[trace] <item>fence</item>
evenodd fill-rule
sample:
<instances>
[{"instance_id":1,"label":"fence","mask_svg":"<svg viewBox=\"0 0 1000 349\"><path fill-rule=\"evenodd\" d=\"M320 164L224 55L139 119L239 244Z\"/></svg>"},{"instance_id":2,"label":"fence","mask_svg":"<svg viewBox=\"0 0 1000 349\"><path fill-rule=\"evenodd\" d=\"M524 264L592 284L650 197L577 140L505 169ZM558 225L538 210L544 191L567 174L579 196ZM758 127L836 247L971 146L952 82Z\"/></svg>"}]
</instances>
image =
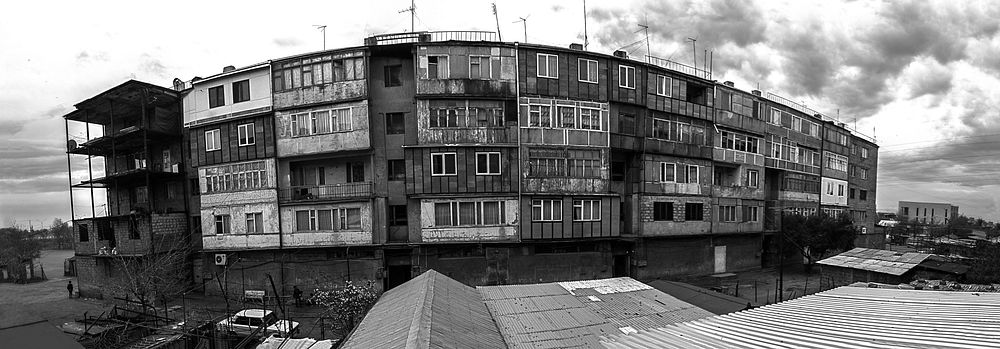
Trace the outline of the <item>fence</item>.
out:
<instances>
[{"instance_id":1,"label":"fence","mask_svg":"<svg viewBox=\"0 0 1000 349\"><path fill-rule=\"evenodd\" d=\"M714 291L744 299L756 306L776 303L780 301L788 300L819 292L825 291L836 287L831 277L819 275L805 275L804 279L799 275L787 277L784 281L784 290L779 289L780 282L779 278L769 279L750 279L720 280L717 286L709 287Z\"/></svg>"}]
</instances>

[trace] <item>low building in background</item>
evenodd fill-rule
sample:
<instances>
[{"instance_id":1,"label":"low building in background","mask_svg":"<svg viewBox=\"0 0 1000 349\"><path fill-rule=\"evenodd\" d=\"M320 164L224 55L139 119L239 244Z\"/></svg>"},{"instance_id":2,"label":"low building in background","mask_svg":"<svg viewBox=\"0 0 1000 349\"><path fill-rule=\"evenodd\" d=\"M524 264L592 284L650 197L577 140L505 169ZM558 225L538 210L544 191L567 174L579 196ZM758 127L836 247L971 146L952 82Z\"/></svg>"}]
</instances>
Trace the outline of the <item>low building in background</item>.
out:
<instances>
[{"instance_id":1,"label":"low building in background","mask_svg":"<svg viewBox=\"0 0 1000 349\"><path fill-rule=\"evenodd\" d=\"M822 276L831 280L833 286L849 285L855 282L870 282L894 284L905 284L917 279L930 279L961 280L970 267L961 263L953 262L948 258L932 254L893 251L862 248L853 249L817 262L821 267Z\"/></svg>"},{"instance_id":2,"label":"low building in background","mask_svg":"<svg viewBox=\"0 0 1000 349\"><path fill-rule=\"evenodd\" d=\"M959 207L948 203L915 202L907 201L898 201L898 219L902 222L936 225L945 225L955 218L959 216Z\"/></svg>"}]
</instances>

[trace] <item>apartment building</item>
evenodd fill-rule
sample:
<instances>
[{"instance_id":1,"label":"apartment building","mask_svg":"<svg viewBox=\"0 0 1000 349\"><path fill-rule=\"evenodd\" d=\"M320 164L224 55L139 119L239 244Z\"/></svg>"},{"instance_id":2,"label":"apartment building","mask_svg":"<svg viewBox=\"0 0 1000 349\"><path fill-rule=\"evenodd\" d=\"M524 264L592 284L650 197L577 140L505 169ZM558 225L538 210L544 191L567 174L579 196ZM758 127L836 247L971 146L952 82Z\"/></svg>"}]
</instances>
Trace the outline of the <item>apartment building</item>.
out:
<instances>
[{"instance_id":1,"label":"apartment building","mask_svg":"<svg viewBox=\"0 0 1000 349\"><path fill-rule=\"evenodd\" d=\"M585 50L580 44L561 47L499 41L491 32L421 32L370 36L362 46L321 51L277 59L194 81L181 92L191 163L203 253L195 268L196 279L214 294L235 283L248 289L262 289L269 274L286 293L292 286L311 287L351 280L373 280L389 289L430 268L472 285L530 283L623 276L646 278L712 274L758 268L771 262L784 215L850 214L860 232L873 231L877 146L874 141L819 113L770 93L740 90L731 83L713 81L710 72L655 57L631 58L621 51L609 55Z\"/></svg>"},{"instance_id":2,"label":"apartment building","mask_svg":"<svg viewBox=\"0 0 1000 349\"><path fill-rule=\"evenodd\" d=\"M944 225L959 215L959 207L946 203L919 202L903 201L898 201L898 217L901 222L905 222L936 225Z\"/></svg>"}]
</instances>

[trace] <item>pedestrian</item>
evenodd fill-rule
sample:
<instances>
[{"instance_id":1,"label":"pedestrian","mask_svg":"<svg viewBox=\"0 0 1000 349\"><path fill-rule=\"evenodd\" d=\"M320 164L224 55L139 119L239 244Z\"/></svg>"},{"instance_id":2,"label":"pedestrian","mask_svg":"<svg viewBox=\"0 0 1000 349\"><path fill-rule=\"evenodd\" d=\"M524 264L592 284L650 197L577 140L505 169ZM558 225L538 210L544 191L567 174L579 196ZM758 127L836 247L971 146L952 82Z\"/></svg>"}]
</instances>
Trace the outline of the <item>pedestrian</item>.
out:
<instances>
[{"instance_id":1,"label":"pedestrian","mask_svg":"<svg viewBox=\"0 0 1000 349\"><path fill-rule=\"evenodd\" d=\"M293 286L293 295L295 302L296 307L300 307L302 302L302 295L303 293L297 286Z\"/></svg>"},{"instance_id":2,"label":"pedestrian","mask_svg":"<svg viewBox=\"0 0 1000 349\"><path fill-rule=\"evenodd\" d=\"M72 298L73 294L74 287L71 280L70 280L66 288L68 288L67 289L69 293L69 298Z\"/></svg>"}]
</instances>

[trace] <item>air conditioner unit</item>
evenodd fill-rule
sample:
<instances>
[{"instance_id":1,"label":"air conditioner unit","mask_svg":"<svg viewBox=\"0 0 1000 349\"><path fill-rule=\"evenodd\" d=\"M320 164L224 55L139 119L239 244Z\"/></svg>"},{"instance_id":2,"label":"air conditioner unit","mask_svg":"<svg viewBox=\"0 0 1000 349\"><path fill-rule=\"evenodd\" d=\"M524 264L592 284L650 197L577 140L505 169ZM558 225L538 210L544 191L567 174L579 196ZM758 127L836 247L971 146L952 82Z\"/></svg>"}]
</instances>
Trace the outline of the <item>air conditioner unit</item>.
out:
<instances>
[{"instance_id":1,"label":"air conditioner unit","mask_svg":"<svg viewBox=\"0 0 1000 349\"><path fill-rule=\"evenodd\" d=\"M227 264L227 255L225 254L215 254L215 265L218 265L223 266Z\"/></svg>"}]
</instances>

